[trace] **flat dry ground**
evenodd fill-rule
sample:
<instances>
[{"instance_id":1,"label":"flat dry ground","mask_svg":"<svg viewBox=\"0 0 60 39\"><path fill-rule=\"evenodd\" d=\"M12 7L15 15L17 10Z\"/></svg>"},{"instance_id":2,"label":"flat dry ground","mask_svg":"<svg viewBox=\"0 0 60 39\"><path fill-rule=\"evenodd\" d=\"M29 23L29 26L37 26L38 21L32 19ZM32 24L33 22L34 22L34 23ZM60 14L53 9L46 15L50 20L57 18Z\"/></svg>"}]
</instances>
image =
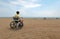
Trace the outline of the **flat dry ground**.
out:
<instances>
[{"instance_id":1,"label":"flat dry ground","mask_svg":"<svg viewBox=\"0 0 60 39\"><path fill-rule=\"evenodd\" d=\"M41 19L32 19L34 18L30 19L24 19L24 27L20 30L14 30L10 29L9 24L11 21L11 19L9 18L0 18L0 39L60 39L60 19L45 19L47 20Z\"/></svg>"}]
</instances>

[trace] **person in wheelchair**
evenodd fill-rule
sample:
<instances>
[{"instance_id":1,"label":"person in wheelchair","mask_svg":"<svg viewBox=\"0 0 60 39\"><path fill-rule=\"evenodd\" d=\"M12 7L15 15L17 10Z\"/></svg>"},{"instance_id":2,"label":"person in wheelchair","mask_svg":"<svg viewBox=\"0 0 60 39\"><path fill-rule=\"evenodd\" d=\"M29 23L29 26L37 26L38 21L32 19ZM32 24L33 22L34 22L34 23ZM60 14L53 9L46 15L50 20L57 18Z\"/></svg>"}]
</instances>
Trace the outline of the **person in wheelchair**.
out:
<instances>
[{"instance_id":1,"label":"person in wheelchair","mask_svg":"<svg viewBox=\"0 0 60 39\"><path fill-rule=\"evenodd\" d=\"M21 20L19 14L20 14L19 11L16 11L16 15L14 17L13 15L13 20L17 23Z\"/></svg>"}]
</instances>

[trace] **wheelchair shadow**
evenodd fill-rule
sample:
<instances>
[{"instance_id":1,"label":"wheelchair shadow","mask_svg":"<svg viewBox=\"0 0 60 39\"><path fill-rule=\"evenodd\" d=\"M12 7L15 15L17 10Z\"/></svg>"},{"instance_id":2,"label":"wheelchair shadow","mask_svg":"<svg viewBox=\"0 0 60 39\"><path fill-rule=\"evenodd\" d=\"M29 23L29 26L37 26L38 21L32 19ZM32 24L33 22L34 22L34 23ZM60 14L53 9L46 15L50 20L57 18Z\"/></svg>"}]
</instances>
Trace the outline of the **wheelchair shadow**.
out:
<instances>
[{"instance_id":1,"label":"wheelchair shadow","mask_svg":"<svg viewBox=\"0 0 60 39\"><path fill-rule=\"evenodd\" d=\"M9 30L15 30L13 31L20 30L24 27L22 26L17 27L19 28L9 28Z\"/></svg>"}]
</instances>

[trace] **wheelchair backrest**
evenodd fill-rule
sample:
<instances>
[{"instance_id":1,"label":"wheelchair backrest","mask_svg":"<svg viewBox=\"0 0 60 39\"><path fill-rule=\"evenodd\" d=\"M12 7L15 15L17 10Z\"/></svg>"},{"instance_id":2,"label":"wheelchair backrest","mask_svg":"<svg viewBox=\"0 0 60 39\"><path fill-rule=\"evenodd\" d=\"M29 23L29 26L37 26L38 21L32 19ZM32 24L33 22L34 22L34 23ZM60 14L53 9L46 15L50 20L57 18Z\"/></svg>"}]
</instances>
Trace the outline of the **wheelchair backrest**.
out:
<instances>
[{"instance_id":1,"label":"wheelchair backrest","mask_svg":"<svg viewBox=\"0 0 60 39\"><path fill-rule=\"evenodd\" d=\"M13 20L19 20L19 18L13 18Z\"/></svg>"}]
</instances>

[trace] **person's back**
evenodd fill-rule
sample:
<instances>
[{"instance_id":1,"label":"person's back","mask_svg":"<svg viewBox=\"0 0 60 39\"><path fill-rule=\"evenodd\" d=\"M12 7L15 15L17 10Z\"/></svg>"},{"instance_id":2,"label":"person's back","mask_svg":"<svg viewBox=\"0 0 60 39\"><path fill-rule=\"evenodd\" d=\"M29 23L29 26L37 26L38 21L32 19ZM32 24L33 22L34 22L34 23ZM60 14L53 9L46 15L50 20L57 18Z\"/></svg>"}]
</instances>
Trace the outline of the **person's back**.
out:
<instances>
[{"instance_id":1,"label":"person's back","mask_svg":"<svg viewBox=\"0 0 60 39\"><path fill-rule=\"evenodd\" d=\"M13 16L13 19L16 21L18 21L20 17L19 15L19 11L17 11L15 16Z\"/></svg>"},{"instance_id":2,"label":"person's back","mask_svg":"<svg viewBox=\"0 0 60 39\"><path fill-rule=\"evenodd\" d=\"M15 16L13 16L13 20L17 23L19 22L23 23L23 17L20 17L19 15L19 11L17 11Z\"/></svg>"}]
</instances>

